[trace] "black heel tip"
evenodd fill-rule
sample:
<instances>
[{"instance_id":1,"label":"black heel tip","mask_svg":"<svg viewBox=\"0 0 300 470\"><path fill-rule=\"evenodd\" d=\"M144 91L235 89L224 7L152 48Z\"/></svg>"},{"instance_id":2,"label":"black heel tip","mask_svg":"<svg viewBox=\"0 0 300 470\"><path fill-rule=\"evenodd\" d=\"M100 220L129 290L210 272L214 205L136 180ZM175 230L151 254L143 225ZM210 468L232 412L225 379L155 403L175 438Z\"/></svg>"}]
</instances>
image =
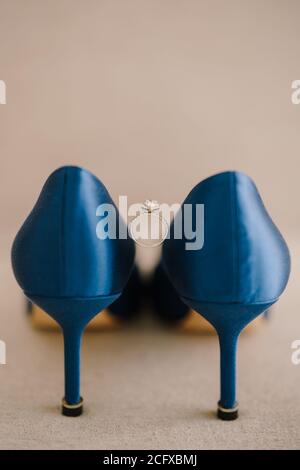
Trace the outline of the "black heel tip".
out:
<instances>
[{"instance_id":1,"label":"black heel tip","mask_svg":"<svg viewBox=\"0 0 300 470\"><path fill-rule=\"evenodd\" d=\"M231 409L229 409L223 408L219 403L217 414L218 418L224 421L232 421L237 419L239 414L238 411L238 406L235 407Z\"/></svg>"},{"instance_id":2,"label":"black heel tip","mask_svg":"<svg viewBox=\"0 0 300 470\"><path fill-rule=\"evenodd\" d=\"M62 400L62 415L70 417L76 417L81 415L83 411L83 400L81 396L79 403L71 405L67 403L65 399Z\"/></svg>"}]
</instances>

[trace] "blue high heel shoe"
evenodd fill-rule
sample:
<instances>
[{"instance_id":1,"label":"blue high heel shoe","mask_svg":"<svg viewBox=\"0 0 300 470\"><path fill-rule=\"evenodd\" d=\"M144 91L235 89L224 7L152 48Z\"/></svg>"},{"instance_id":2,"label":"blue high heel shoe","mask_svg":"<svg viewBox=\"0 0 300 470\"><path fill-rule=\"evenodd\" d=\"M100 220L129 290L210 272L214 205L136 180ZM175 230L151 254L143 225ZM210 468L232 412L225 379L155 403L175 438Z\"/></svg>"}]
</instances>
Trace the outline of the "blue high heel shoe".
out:
<instances>
[{"instance_id":1,"label":"blue high heel shoe","mask_svg":"<svg viewBox=\"0 0 300 470\"><path fill-rule=\"evenodd\" d=\"M80 395L80 350L82 334L89 321L102 310L117 301L126 286L134 265L135 247L131 238L98 238L95 231L100 218L96 216L97 207L101 204L109 204L116 208L105 187L94 175L84 169L72 166L67 166L58 169L50 175L44 186L36 204L15 238L12 250L12 263L15 276L26 296L55 319L62 329L64 338L65 360L65 394L62 406L62 414L69 416L77 416L82 413L83 401ZM117 217L116 222L116 233L126 233L127 228L122 219Z\"/></svg>"},{"instance_id":2,"label":"blue high heel shoe","mask_svg":"<svg viewBox=\"0 0 300 470\"><path fill-rule=\"evenodd\" d=\"M137 267L135 266L125 287L120 297L105 309L106 310L101 311L101 315L96 315L88 324L86 330L92 331L98 331L113 330L121 326L125 326L136 318L140 312L143 298L143 293L144 287L140 273ZM46 331L50 331L59 329L59 325L47 314L27 298L25 298L25 309L26 315L32 326L36 329Z\"/></svg>"},{"instance_id":3,"label":"blue high heel shoe","mask_svg":"<svg viewBox=\"0 0 300 470\"><path fill-rule=\"evenodd\" d=\"M221 360L221 396L218 405L218 417L224 420L232 420L238 418L238 405L236 399L236 353L238 337L246 325L276 302L286 286L290 271L290 258L287 246L282 236L272 221L265 208L254 183L247 175L239 172L224 172L211 177L198 184L187 197L183 204L190 204L194 213L197 204L204 204L204 246L198 250L187 250L184 229L187 215L183 211L176 216L170 228L170 235L163 244L162 265L169 280L164 282L172 299L172 303L176 310L175 317L180 318L186 314L186 309L179 304L179 300L200 314L213 325L219 337ZM183 238L177 240L174 235L174 227L182 215Z\"/></svg>"}]
</instances>

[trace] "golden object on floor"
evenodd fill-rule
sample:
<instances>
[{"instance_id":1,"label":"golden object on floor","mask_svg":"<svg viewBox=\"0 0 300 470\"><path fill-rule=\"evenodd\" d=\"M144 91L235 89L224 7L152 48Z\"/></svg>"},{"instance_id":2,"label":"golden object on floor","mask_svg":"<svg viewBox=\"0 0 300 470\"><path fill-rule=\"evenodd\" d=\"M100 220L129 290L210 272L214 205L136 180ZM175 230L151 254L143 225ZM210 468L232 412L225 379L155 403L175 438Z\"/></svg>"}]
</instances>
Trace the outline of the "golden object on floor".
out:
<instances>
[{"instance_id":1,"label":"golden object on floor","mask_svg":"<svg viewBox=\"0 0 300 470\"><path fill-rule=\"evenodd\" d=\"M178 323L177 328L180 332L185 333L194 334L211 335L216 334L215 330L211 324L201 315L194 311L190 310L186 317ZM259 315L258 317L247 326L243 332L248 332L255 329L258 326L262 324L266 320L263 315Z\"/></svg>"},{"instance_id":2,"label":"golden object on floor","mask_svg":"<svg viewBox=\"0 0 300 470\"><path fill-rule=\"evenodd\" d=\"M99 314L94 317L89 323L86 328L87 331L103 331L120 328L122 322L112 314L106 309ZM44 311L36 305L32 304L29 314L30 321L33 327L40 330L59 330L59 325Z\"/></svg>"}]
</instances>

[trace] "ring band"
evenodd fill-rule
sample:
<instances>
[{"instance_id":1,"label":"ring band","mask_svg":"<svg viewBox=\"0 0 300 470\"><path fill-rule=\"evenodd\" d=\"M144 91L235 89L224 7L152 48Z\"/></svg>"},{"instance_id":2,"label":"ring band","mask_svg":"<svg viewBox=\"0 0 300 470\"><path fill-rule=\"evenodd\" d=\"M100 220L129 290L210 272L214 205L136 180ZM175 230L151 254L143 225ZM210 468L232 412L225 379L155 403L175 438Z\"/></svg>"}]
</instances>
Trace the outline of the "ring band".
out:
<instances>
[{"instance_id":1,"label":"ring band","mask_svg":"<svg viewBox=\"0 0 300 470\"><path fill-rule=\"evenodd\" d=\"M69 404L65 399L64 397L62 400L62 414L65 416L74 417L79 416L82 414L83 408L83 399L84 398L80 397L80 401L78 403L74 404Z\"/></svg>"},{"instance_id":2,"label":"ring band","mask_svg":"<svg viewBox=\"0 0 300 470\"><path fill-rule=\"evenodd\" d=\"M133 219L130 223L129 228L129 232L130 236L138 245L147 247L149 246L153 247L161 245L167 236L169 231L169 225L163 216L159 211L160 210L160 206L158 202L154 200L146 200L141 206L141 210L140 214ZM148 216L155 216L159 220L161 233L162 233L161 238L149 238L153 242L150 244L141 242L141 240L136 236L135 232L136 226L138 226L145 215ZM154 242L153 240L158 240Z\"/></svg>"},{"instance_id":3,"label":"ring band","mask_svg":"<svg viewBox=\"0 0 300 470\"><path fill-rule=\"evenodd\" d=\"M226 413L231 413L237 411L239 407L239 405L237 402L236 405L232 408L225 408L220 405L220 403L218 403L218 409L223 412Z\"/></svg>"},{"instance_id":4,"label":"ring band","mask_svg":"<svg viewBox=\"0 0 300 470\"><path fill-rule=\"evenodd\" d=\"M218 418L224 421L229 421L236 420L238 417L238 403L236 403L234 407L230 408L225 408L221 406L220 401L218 404L218 413L217 411Z\"/></svg>"}]
</instances>

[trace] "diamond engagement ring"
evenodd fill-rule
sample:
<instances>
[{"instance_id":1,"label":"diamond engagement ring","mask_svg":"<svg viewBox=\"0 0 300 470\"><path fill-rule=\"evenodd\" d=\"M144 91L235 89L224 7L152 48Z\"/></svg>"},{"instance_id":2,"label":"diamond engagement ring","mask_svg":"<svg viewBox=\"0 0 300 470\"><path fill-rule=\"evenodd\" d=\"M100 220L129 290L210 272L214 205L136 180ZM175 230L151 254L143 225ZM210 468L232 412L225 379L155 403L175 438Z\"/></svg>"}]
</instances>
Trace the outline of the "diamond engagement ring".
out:
<instances>
[{"instance_id":1,"label":"diamond engagement ring","mask_svg":"<svg viewBox=\"0 0 300 470\"><path fill-rule=\"evenodd\" d=\"M160 212L160 206L157 200L146 200L141 206L139 215L134 218L130 224L129 231L131 237L138 245L146 247L152 247L161 245L167 236L169 228L167 221L163 217Z\"/></svg>"}]
</instances>

